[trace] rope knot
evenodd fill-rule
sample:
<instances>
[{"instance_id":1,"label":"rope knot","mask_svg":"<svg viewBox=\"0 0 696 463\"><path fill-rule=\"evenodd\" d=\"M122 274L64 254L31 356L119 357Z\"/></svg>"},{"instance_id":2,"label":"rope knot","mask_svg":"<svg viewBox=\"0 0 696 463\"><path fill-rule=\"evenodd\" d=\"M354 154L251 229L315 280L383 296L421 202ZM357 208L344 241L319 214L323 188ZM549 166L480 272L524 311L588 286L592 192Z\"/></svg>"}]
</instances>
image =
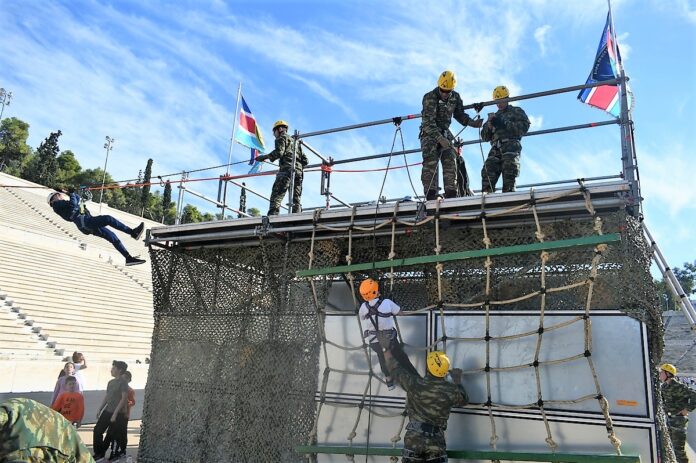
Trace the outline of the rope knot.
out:
<instances>
[{"instance_id":1,"label":"rope knot","mask_svg":"<svg viewBox=\"0 0 696 463\"><path fill-rule=\"evenodd\" d=\"M488 247L491 245L491 241L490 238L486 237L484 237L483 240L482 240L485 246Z\"/></svg>"},{"instance_id":2,"label":"rope knot","mask_svg":"<svg viewBox=\"0 0 696 463\"><path fill-rule=\"evenodd\" d=\"M542 251L541 255L540 256L542 263L545 264L550 258L550 254L546 251Z\"/></svg>"},{"instance_id":3,"label":"rope knot","mask_svg":"<svg viewBox=\"0 0 696 463\"><path fill-rule=\"evenodd\" d=\"M552 437L547 437L545 440L545 441L549 446L551 448L552 452L555 452L558 447L558 444L554 441Z\"/></svg>"},{"instance_id":4,"label":"rope knot","mask_svg":"<svg viewBox=\"0 0 696 463\"><path fill-rule=\"evenodd\" d=\"M396 254L394 251L391 251L388 256L389 261L390 260L393 260L395 258Z\"/></svg>"},{"instance_id":5,"label":"rope knot","mask_svg":"<svg viewBox=\"0 0 696 463\"><path fill-rule=\"evenodd\" d=\"M350 265L352 262L352 256L350 255L346 255L345 258L346 258L346 262Z\"/></svg>"},{"instance_id":6,"label":"rope knot","mask_svg":"<svg viewBox=\"0 0 696 463\"><path fill-rule=\"evenodd\" d=\"M442 247L439 245L438 245L434 248L434 252L437 254L439 254L441 251Z\"/></svg>"},{"instance_id":7,"label":"rope knot","mask_svg":"<svg viewBox=\"0 0 696 463\"><path fill-rule=\"evenodd\" d=\"M604 244L598 244L595 249L597 253L603 253L607 250L608 246L606 243L602 243Z\"/></svg>"},{"instance_id":8,"label":"rope knot","mask_svg":"<svg viewBox=\"0 0 696 463\"><path fill-rule=\"evenodd\" d=\"M540 231L536 231L538 232L535 232L535 237L536 237L538 241L543 241L545 237L545 234Z\"/></svg>"},{"instance_id":9,"label":"rope knot","mask_svg":"<svg viewBox=\"0 0 696 463\"><path fill-rule=\"evenodd\" d=\"M492 259L491 261L490 257L487 257L485 262L484 265L485 268L488 269L492 266Z\"/></svg>"},{"instance_id":10,"label":"rope knot","mask_svg":"<svg viewBox=\"0 0 696 463\"><path fill-rule=\"evenodd\" d=\"M442 263L437 263L435 267L438 272L438 273L442 273L444 269L444 267Z\"/></svg>"}]
</instances>

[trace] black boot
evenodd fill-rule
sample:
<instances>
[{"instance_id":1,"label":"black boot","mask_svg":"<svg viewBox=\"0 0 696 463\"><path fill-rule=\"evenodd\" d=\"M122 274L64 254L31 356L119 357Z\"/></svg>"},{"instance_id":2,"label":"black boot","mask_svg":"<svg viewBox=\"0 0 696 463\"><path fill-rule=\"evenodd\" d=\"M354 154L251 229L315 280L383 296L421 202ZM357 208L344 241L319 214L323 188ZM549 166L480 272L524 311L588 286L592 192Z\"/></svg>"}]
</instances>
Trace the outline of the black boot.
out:
<instances>
[{"instance_id":1,"label":"black boot","mask_svg":"<svg viewBox=\"0 0 696 463\"><path fill-rule=\"evenodd\" d=\"M437 190L428 190L426 193L426 201L435 200L439 197L439 194Z\"/></svg>"},{"instance_id":2,"label":"black boot","mask_svg":"<svg viewBox=\"0 0 696 463\"><path fill-rule=\"evenodd\" d=\"M126 266L132 266L137 265L144 264L146 261L137 257L130 256L126 258Z\"/></svg>"}]
</instances>

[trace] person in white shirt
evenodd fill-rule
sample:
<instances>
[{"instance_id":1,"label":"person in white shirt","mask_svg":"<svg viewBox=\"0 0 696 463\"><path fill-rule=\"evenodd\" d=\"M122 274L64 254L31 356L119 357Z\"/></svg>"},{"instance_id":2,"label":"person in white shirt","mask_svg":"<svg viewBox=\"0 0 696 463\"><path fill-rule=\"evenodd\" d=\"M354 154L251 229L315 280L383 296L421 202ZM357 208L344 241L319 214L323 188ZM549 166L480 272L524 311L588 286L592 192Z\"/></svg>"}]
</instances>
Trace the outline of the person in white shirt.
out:
<instances>
[{"instance_id":1,"label":"person in white shirt","mask_svg":"<svg viewBox=\"0 0 696 463\"><path fill-rule=\"evenodd\" d=\"M365 302L361 306L359 310L359 317L363 331L363 337L377 354L381 370L385 377L385 381L389 390L393 390L395 386L385 361L383 349L377 335L381 333L381 337L388 336L391 341L389 349L394 357L402 366L417 375L417 371L410 361L398 339L396 328L393 317L401 313L401 308L390 299L384 299L380 297L378 282L372 279L365 279L360 286L360 293Z\"/></svg>"}]
</instances>

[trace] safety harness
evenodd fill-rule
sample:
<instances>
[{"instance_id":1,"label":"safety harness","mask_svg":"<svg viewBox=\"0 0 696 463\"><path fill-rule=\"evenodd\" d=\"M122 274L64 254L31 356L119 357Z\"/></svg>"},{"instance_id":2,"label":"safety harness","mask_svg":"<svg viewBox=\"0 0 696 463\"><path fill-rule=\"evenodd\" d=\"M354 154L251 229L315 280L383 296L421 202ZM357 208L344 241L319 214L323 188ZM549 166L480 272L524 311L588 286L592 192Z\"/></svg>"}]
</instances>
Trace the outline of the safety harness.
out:
<instances>
[{"instance_id":1,"label":"safety harness","mask_svg":"<svg viewBox=\"0 0 696 463\"><path fill-rule=\"evenodd\" d=\"M379 325L379 318L389 318L393 315L379 312L379 308L384 300L380 297L373 307L369 302L365 302L366 306L368 309L368 313L367 315L373 326L375 330L366 330L366 336L376 336L381 331L394 331L392 338L395 337L396 333L394 329L388 330L380 330Z\"/></svg>"}]
</instances>

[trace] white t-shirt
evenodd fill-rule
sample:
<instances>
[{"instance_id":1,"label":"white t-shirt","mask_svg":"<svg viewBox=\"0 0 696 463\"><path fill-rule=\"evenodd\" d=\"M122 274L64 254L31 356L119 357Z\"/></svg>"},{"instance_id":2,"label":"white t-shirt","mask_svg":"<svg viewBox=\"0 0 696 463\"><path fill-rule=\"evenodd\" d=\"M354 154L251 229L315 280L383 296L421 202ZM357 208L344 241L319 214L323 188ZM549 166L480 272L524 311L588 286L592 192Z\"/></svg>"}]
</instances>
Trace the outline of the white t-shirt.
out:
<instances>
[{"instance_id":1,"label":"white t-shirt","mask_svg":"<svg viewBox=\"0 0 696 463\"><path fill-rule=\"evenodd\" d=\"M374 315L370 317L367 303L363 303L359 310L359 316L361 323L362 330L376 331L377 329L374 325L372 320L376 320L379 331L386 331L395 329L395 324L392 315L396 315L402 310L399 306L389 299L383 299L377 310L380 314L391 315L387 317ZM371 306L375 306L380 298L376 298L368 302ZM377 341L376 336L368 336L368 342L372 343Z\"/></svg>"}]
</instances>

